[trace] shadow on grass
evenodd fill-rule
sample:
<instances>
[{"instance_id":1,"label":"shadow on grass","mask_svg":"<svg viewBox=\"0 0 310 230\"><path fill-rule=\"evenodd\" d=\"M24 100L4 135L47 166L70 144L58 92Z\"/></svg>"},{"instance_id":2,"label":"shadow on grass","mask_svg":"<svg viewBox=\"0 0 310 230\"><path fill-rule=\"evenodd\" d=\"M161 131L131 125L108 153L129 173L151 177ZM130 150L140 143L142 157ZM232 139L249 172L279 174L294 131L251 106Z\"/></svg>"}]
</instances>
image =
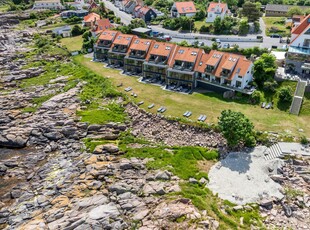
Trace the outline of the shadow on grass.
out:
<instances>
[{"instance_id":1,"label":"shadow on grass","mask_svg":"<svg viewBox=\"0 0 310 230\"><path fill-rule=\"evenodd\" d=\"M277 107L279 110L287 112L289 109L291 105L291 102L282 102L278 101L277 103Z\"/></svg>"},{"instance_id":2,"label":"shadow on grass","mask_svg":"<svg viewBox=\"0 0 310 230\"><path fill-rule=\"evenodd\" d=\"M227 102L234 102L240 104L246 104L251 105L251 103L249 101L249 96L247 95L238 95L237 93L234 99L230 99L224 98L222 93L212 92L199 92L201 95L213 98L215 98L222 101Z\"/></svg>"}]
</instances>

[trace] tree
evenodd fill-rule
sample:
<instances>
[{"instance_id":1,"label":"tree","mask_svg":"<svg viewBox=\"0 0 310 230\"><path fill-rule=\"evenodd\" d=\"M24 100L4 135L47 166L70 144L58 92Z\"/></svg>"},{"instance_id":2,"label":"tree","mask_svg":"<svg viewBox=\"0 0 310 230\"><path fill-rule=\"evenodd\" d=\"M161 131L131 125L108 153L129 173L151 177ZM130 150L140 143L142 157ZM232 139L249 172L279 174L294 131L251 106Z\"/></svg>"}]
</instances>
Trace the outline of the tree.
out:
<instances>
[{"instance_id":1,"label":"tree","mask_svg":"<svg viewBox=\"0 0 310 230\"><path fill-rule=\"evenodd\" d=\"M254 72L253 77L254 75L254 80L260 88L261 87L262 87L265 81L272 80L273 78L277 67L275 62L276 60L275 56L271 54L265 53L263 54L262 54L260 58L254 62Z\"/></svg>"},{"instance_id":2,"label":"tree","mask_svg":"<svg viewBox=\"0 0 310 230\"><path fill-rule=\"evenodd\" d=\"M296 6L295 6L293 7L292 7L288 10L287 15L287 16L292 17L294 15L303 15L303 12L300 7Z\"/></svg>"},{"instance_id":3,"label":"tree","mask_svg":"<svg viewBox=\"0 0 310 230\"><path fill-rule=\"evenodd\" d=\"M241 21L240 19L239 26L239 35L245 35L247 34L249 30L249 26L248 21L247 19L242 19Z\"/></svg>"},{"instance_id":4,"label":"tree","mask_svg":"<svg viewBox=\"0 0 310 230\"><path fill-rule=\"evenodd\" d=\"M261 92L257 90L256 90L251 94L250 99L251 103L254 104L259 104L261 100L262 96Z\"/></svg>"},{"instance_id":5,"label":"tree","mask_svg":"<svg viewBox=\"0 0 310 230\"><path fill-rule=\"evenodd\" d=\"M71 31L72 36L77 36L82 34L83 32L83 31L79 25L74 25Z\"/></svg>"},{"instance_id":6,"label":"tree","mask_svg":"<svg viewBox=\"0 0 310 230\"><path fill-rule=\"evenodd\" d=\"M199 10L195 15L195 17L194 15L195 20L199 21L204 19L206 15L206 12L203 10Z\"/></svg>"},{"instance_id":7,"label":"tree","mask_svg":"<svg viewBox=\"0 0 310 230\"><path fill-rule=\"evenodd\" d=\"M242 16L247 17L248 21L257 21L259 19L260 15L260 9L258 4L248 1L244 3L242 7L242 11L241 12Z\"/></svg>"},{"instance_id":8,"label":"tree","mask_svg":"<svg viewBox=\"0 0 310 230\"><path fill-rule=\"evenodd\" d=\"M255 141L254 134L254 127L252 123L249 119L245 117L245 115L239 112L235 112L230 110L225 110L221 112L221 116L219 118L219 123L218 123L221 131L224 137L226 138L228 146L233 147L235 147L240 144L253 145L253 138Z\"/></svg>"},{"instance_id":9,"label":"tree","mask_svg":"<svg viewBox=\"0 0 310 230\"><path fill-rule=\"evenodd\" d=\"M222 29L221 26L221 18L220 17L216 17L213 23L214 31L214 33L220 33Z\"/></svg>"},{"instance_id":10,"label":"tree","mask_svg":"<svg viewBox=\"0 0 310 230\"><path fill-rule=\"evenodd\" d=\"M279 91L279 101L285 103L289 103L291 102L293 97L292 92L292 91L291 87L287 86L288 87L282 87Z\"/></svg>"}]
</instances>

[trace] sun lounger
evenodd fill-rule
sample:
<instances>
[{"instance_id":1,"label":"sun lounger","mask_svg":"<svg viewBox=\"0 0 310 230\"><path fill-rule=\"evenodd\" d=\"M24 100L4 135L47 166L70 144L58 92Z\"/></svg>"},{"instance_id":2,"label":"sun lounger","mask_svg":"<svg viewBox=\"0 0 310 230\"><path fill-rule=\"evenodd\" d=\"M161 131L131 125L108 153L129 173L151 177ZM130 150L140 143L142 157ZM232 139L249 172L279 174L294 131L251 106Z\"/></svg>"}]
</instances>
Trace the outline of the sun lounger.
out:
<instances>
[{"instance_id":1,"label":"sun lounger","mask_svg":"<svg viewBox=\"0 0 310 230\"><path fill-rule=\"evenodd\" d=\"M125 91L128 92L132 90L132 88L131 87L127 87L126 89L125 87Z\"/></svg>"},{"instance_id":2,"label":"sun lounger","mask_svg":"<svg viewBox=\"0 0 310 230\"><path fill-rule=\"evenodd\" d=\"M161 111L161 113L163 113L167 110L166 109L164 106Z\"/></svg>"},{"instance_id":3,"label":"sun lounger","mask_svg":"<svg viewBox=\"0 0 310 230\"><path fill-rule=\"evenodd\" d=\"M207 116L205 115L204 114L200 121L203 122L206 120Z\"/></svg>"},{"instance_id":4,"label":"sun lounger","mask_svg":"<svg viewBox=\"0 0 310 230\"><path fill-rule=\"evenodd\" d=\"M189 111L187 111L182 115L185 116L186 116Z\"/></svg>"},{"instance_id":5,"label":"sun lounger","mask_svg":"<svg viewBox=\"0 0 310 230\"><path fill-rule=\"evenodd\" d=\"M132 95L136 98L137 96L137 94Z\"/></svg>"},{"instance_id":6,"label":"sun lounger","mask_svg":"<svg viewBox=\"0 0 310 230\"><path fill-rule=\"evenodd\" d=\"M186 116L186 117L190 117L192 114L193 113L189 111L187 115Z\"/></svg>"},{"instance_id":7,"label":"sun lounger","mask_svg":"<svg viewBox=\"0 0 310 230\"><path fill-rule=\"evenodd\" d=\"M164 107L160 107L157 111L157 112L161 112L161 111L163 108Z\"/></svg>"},{"instance_id":8,"label":"sun lounger","mask_svg":"<svg viewBox=\"0 0 310 230\"><path fill-rule=\"evenodd\" d=\"M145 101L140 101L140 103L139 101L137 105L139 106L143 104L144 102Z\"/></svg>"},{"instance_id":9,"label":"sun lounger","mask_svg":"<svg viewBox=\"0 0 310 230\"><path fill-rule=\"evenodd\" d=\"M197 120L200 121L201 121L201 120L203 116L204 115L200 115Z\"/></svg>"},{"instance_id":10,"label":"sun lounger","mask_svg":"<svg viewBox=\"0 0 310 230\"><path fill-rule=\"evenodd\" d=\"M154 104L152 104L148 106L148 109L150 109L154 107Z\"/></svg>"}]
</instances>

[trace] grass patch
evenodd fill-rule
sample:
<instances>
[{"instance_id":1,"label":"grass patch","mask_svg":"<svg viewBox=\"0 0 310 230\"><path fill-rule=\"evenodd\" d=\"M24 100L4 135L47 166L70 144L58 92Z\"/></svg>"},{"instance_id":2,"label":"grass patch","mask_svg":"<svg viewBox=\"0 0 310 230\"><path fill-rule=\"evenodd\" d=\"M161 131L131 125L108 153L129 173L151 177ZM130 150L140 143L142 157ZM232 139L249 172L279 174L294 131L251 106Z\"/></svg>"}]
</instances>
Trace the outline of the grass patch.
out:
<instances>
[{"instance_id":1,"label":"grass patch","mask_svg":"<svg viewBox=\"0 0 310 230\"><path fill-rule=\"evenodd\" d=\"M80 36L72 37L65 38L61 39L61 44L66 47L67 47L67 48L70 52L74 51L78 51L82 49L83 39L81 34Z\"/></svg>"},{"instance_id":2,"label":"grass patch","mask_svg":"<svg viewBox=\"0 0 310 230\"><path fill-rule=\"evenodd\" d=\"M94 109L77 111L77 115L82 117L81 118L82 123L83 122L87 122L91 124L104 124L110 122L123 122L126 120L126 116L124 112L124 108L120 105L115 103L110 103L102 109Z\"/></svg>"},{"instance_id":3,"label":"grass patch","mask_svg":"<svg viewBox=\"0 0 310 230\"><path fill-rule=\"evenodd\" d=\"M196 29L199 31L199 30L203 25L208 26L209 26L213 23L208 23L204 20L206 19L204 19L200 21L196 21L194 22L195 28Z\"/></svg>"},{"instance_id":4,"label":"grass patch","mask_svg":"<svg viewBox=\"0 0 310 230\"><path fill-rule=\"evenodd\" d=\"M147 147L145 148L131 149L127 149L126 152L125 157L130 158L130 157L147 158L153 158L155 161L149 161L147 165L149 169L157 169L164 168L179 176L182 179L188 179L191 177L195 178L199 180L203 177L207 178L207 174L200 171L197 165L197 161L206 160L213 160L218 158L218 152L214 151L207 150L206 148L196 147L186 147L174 148L173 151L168 151L162 147L158 148Z\"/></svg>"},{"instance_id":5,"label":"grass patch","mask_svg":"<svg viewBox=\"0 0 310 230\"><path fill-rule=\"evenodd\" d=\"M85 138L84 140L83 138L84 145L85 143L86 148L89 152L93 152L96 147L96 146L105 144L110 143L115 143L115 141L111 141L102 139L97 139Z\"/></svg>"},{"instance_id":6,"label":"grass patch","mask_svg":"<svg viewBox=\"0 0 310 230\"><path fill-rule=\"evenodd\" d=\"M310 116L310 92L305 92L303 100L303 103L300 111L300 115L306 115Z\"/></svg>"},{"instance_id":7,"label":"grass patch","mask_svg":"<svg viewBox=\"0 0 310 230\"><path fill-rule=\"evenodd\" d=\"M109 78L115 87L122 82L124 86L117 89L128 95L129 100L137 103L143 99L144 103L141 107L148 111L156 113L158 108L164 105L167 109L165 115L173 117L176 119L181 119L183 113L187 110L192 111L191 119L196 120L200 114L206 114L208 123L216 124L222 110L229 108L234 111L242 112L246 116L254 123L256 129L263 131L286 132L286 130L290 130L293 134L297 135L299 134L298 129L302 128L305 132L305 135L310 136L310 126L307 125L310 118L310 110L306 108L309 112L305 113L303 110L299 116L295 116L281 110L275 106L275 108L270 110L261 109L260 105L249 105L246 98L235 100L223 99L221 94L205 92L194 93L191 95L186 95L175 92L164 91L159 87L150 84L138 83L137 78L121 75L118 70L104 68L101 63L91 61L83 56L75 56L75 60L87 68L90 69L100 76ZM126 93L122 90L130 85L138 96L136 99L130 96L131 92ZM276 102L276 96L273 98L266 94L265 97ZM146 107L154 102L155 108L149 109ZM289 83L283 82L281 86L288 84L297 84L293 82Z\"/></svg>"},{"instance_id":8,"label":"grass patch","mask_svg":"<svg viewBox=\"0 0 310 230\"><path fill-rule=\"evenodd\" d=\"M278 34L282 36L287 36L289 33L290 35L290 29L286 28L285 22L285 18L283 17L263 17L264 22L266 26L266 35L269 36L272 34ZM272 28L276 29L274 30L276 31L272 31Z\"/></svg>"},{"instance_id":9,"label":"grass patch","mask_svg":"<svg viewBox=\"0 0 310 230\"><path fill-rule=\"evenodd\" d=\"M24 113L31 112L29 113L36 112L39 107L46 101L50 99L50 98L54 96L54 94L48 94L50 95L45 95L40 97L34 98L32 99L32 103L35 104L34 107L29 107L23 108L22 112Z\"/></svg>"}]
</instances>

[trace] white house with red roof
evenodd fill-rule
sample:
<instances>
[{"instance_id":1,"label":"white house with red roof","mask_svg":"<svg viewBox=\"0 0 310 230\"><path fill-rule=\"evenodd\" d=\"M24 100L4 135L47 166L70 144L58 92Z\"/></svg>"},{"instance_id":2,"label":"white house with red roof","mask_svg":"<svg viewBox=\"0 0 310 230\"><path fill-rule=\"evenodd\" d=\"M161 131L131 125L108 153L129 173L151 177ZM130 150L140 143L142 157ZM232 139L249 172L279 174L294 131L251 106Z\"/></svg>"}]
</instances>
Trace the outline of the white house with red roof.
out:
<instances>
[{"instance_id":1,"label":"white house with red roof","mask_svg":"<svg viewBox=\"0 0 310 230\"><path fill-rule=\"evenodd\" d=\"M105 30L111 29L115 27L110 23L109 19L99 19L94 22L92 27L91 30L93 36L96 36L101 33Z\"/></svg>"},{"instance_id":2,"label":"white house with red roof","mask_svg":"<svg viewBox=\"0 0 310 230\"><path fill-rule=\"evenodd\" d=\"M175 2L172 7L171 10L171 17L179 17L183 16L190 17L196 16L195 15L197 12L196 8L193 1L189 1L187 2Z\"/></svg>"},{"instance_id":3,"label":"white house with red roof","mask_svg":"<svg viewBox=\"0 0 310 230\"><path fill-rule=\"evenodd\" d=\"M293 28L291 32L291 42L289 46L289 49L287 53L286 64L286 70L295 72L305 78L310 78L310 15L307 15L302 21L299 26Z\"/></svg>"},{"instance_id":4,"label":"white house with red roof","mask_svg":"<svg viewBox=\"0 0 310 230\"><path fill-rule=\"evenodd\" d=\"M207 15L206 22L214 22L214 21L216 17L220 17L221 19L222 20L226 15L230 13L228 9L228 7L226 3L215 2L211 2L208 7L207 11Z\"/></svg>"}]
</instances>

